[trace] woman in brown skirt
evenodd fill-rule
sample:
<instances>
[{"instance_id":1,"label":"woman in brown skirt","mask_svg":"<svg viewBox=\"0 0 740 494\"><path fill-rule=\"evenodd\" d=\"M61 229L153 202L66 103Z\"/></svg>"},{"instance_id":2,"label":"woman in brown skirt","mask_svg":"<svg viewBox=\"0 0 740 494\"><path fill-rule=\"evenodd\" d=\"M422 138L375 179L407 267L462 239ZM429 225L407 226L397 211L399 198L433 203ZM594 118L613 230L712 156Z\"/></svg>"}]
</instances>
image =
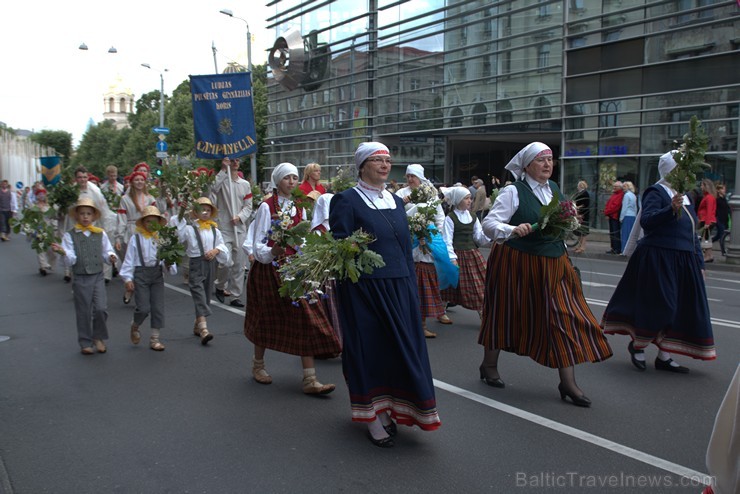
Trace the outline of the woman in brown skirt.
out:
<instances>
[{"instance_id":1,"label":"woman in brown skirt","mask_svg":"<svg viewBox=\"0 0 740 494\"><path fill-rule=\"evenodd\" d=\"M485 298L479 342L484 348L484 358L479 370L481 379L488 385L501 388L506 387L497 370L498 357L501 350L529 357L542 365L558 369L560 377L559 391L562 401L569 397L576 406L588 407L591 403L575 382L574 364L603 361L612 355L611 348L584 298L579 279L568 257L564 241L547 237L531 226L538 221L541 207L549 202L555 194L562 196L555 182L549 180L553 170L552 150L544 143L534 142L522 149L505 167L517 177L516 182L502 189L489 213L482 223L484 233L495 242L488 260Z\"/></svg>"},{"instance_id":2,"label":"woman in brown skirt","mask_svg":"<svg viewBox=\"0 0 740 494\"><path fill-rule=\"evenodd\" d=\"M252 371L254 379L261 384L271 384L272 378L265 368L264 356L267 349L300 356L303 368L303 392L307 394L329 394L335 389L335 384L323 384L317 381L313 355L331 355L341 353L341 344L331 325L323 304L310 304L304 299L293 303L288 297L281 297L278 291L280 284L277 264L296 252L293 248L282 248L267 237L274 221L289 221L289 228L298 224L305 216L305 211L296 207L291 198L291 192L298 184L298 172L295 166L289 163L282 163L275 168L271 176L273 194L265 199L258 209L253 224L255 235L253 250L255 258L247 281L247 303L244 330L245 335L255 346Z\"/></svg>"}]
</instances>

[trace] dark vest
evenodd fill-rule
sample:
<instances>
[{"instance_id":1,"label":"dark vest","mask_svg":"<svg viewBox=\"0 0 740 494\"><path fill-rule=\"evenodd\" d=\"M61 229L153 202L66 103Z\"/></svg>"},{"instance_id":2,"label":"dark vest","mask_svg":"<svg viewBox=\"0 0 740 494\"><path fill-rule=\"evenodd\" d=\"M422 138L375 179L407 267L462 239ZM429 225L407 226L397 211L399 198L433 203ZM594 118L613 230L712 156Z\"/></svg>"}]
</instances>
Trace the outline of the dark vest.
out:
<instances>
[{"instance_id":1,"label":"dark vest","mask_svg":"<svg viewBox=\"0 0 740 494\"><path fill-rule=\"evenodd\" d=\"M467 224L462 223L455 212L453 211L448 214L454 225L453 241L452 242L454 250L472 250L476 248L473 238L474 225L475 223L475 217L473 217L474 221Z\"/></svg>"},{"instance_id":2,"label":"dark vest","mask_svg":"<svg viewBox=\"0 0 740 494\"><path fill-rule=\"evenodd\" d=\"M103 269L102 250L102 233L93 233L89 236L85 236L82 231L81 233L72 228L69 232L72 238L77 259L76 263L73 267L73 273L76 275L88 275L100 273Z\"/></svg>"},{"instance_id":3,"label":"dark vest","mask_svg":"<svg viewBox=\"0 0 740 494\"><path fill-rule=\"evenodd\" d=\"M507 241L508 246L523 252L534 255L555 258L562 256L566 251L563 239L554 239L544 235L538 230L524 237ZM519 206L508 224L515 226L525 223L533 224L538 222L542 205L526 181L514 181L519 197ZM549 184L553 194L562 197L560 190L555 182L549 179Z\"/></svg>"},{"instance_id":4,"label":"dark vest","mask_svg":"<svg viewBox=\"0 0 740 494\"><path fill-rule=\"evenodd\" d=\"M10 211L11 207L11 195L13 192L9 189L5 191L0 190L0 211Z\"/></svg>"},{"instance_id":5,"label":"dark vest","mask_svg":"<svg viewBox=\"0 0 740 494\"><path fill-rule=\"evenodd\" d=\"M272 220L278 219L279 202L277 192L265 201L269 206ZM301 209L293 203L296 209L296 214L291 217L292 222L289 228L291 228L299 224L302 219L302 213ZM296 252L292 247L288 246L285 250L285 255L288 256L294 255ZM268 239L267 245L270 247L274 246L274 241Z\"/></svg>"}]
</instances>

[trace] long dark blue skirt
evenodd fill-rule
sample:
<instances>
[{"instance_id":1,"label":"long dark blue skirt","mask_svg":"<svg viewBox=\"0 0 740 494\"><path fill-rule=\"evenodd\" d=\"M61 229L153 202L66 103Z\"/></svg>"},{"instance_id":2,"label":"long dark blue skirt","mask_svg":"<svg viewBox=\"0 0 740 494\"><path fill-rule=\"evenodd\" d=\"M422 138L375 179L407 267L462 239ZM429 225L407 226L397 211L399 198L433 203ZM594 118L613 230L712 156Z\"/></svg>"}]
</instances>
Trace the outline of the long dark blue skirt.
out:
<instances>
[{"instance_id":1,"label":"long dark blue skirt","mask_svg":"<svg viewBox=\"0 0 740 494\"><path fill-rule=\"evenodd\" d=\"M337 292L344 347L342 357L344 376L349 389L353 421L372 422L379 413L388 411L398 424L411 426L417 425L424 430L435 430L441 425L436 408L436 402L425 338L422 331L418 297L414 277L388 279L361 279L357 284L347 281L339 284Z\"/></svg>"},{"instance_id":2,"label":"long dark blue skirt","mask_svg":"<svg viewBox=\"0 0 740 494\"><path fill-rule=\"evenodd\" d=\"M603 315L602 325L606 334L629 334L634 340L634 347L639 350L654 342L662 351L680 354L703 360L716 359L716 354L704 281L696 254L692 252L655 247L640 244L631 257L624 273Z\"/></svg>"}]
</instances>

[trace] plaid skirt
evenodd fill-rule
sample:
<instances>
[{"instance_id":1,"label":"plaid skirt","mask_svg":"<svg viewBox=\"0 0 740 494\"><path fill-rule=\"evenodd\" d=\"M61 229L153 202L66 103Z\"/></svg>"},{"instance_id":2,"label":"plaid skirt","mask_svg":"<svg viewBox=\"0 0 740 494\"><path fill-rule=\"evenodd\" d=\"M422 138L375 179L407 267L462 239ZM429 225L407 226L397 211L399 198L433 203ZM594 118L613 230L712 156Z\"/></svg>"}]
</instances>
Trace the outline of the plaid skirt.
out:
<instances>
[{"instance_id":1,"label":"plaid skirt","mask_svg":"<svg viewBox=\"0 0 740 494\"><path fill-rule=\"evenodd\" d=\"M441 298L446 301L463 307L472 310L480 311L483 307L486 266L486 262L478 249L472 249L468 250L455 250L459 268L459 280L457 288L449 288L441 291Z\"/></svg>"},{"instance_id":2,"label":"plaid skirt","mask_svg":"<svg viewBox=\"0 0 740 494\"><path fill-rule=\"evenodd\" d=\"M490 253L486 275L486 286L481 327L478 342L488 349L499 349L531 358L541 365L553 368L563 368L586 362L597 362L605 360L612 355L612 351L598 323L585 300L578 276L566 253L556 259L524 253L503 244L495 244Z\"/></svg>"},{"instance_id":3,"label":"plaid skirt","mask_svg":"<svg viewBox=\"0 0 740 494\"><path fill-rule=\"evenodd\" d=\"M341 344L331 325L323 304L319 302L309 304L304 298L295 303L289 298L280 296L278 292L280 281L277 269L273 265L254 262L247 281L247 302L244 329L244 334L253 344L277 351L300 356L330 355L341 353Z\"/></svg>"},{"instance_id":4,"label":"plaid skirt","mask_svg":"<svg viewBox=\"0 0 740 494\"><path fill-rule=\"evenodd\" d=\"M438 280L436 270L434 264L422 262L415 262L415 268L422 320L431 317L436 318L442 316L445 312L445 306L441 298Z\"/></svg>"}]
</instances>

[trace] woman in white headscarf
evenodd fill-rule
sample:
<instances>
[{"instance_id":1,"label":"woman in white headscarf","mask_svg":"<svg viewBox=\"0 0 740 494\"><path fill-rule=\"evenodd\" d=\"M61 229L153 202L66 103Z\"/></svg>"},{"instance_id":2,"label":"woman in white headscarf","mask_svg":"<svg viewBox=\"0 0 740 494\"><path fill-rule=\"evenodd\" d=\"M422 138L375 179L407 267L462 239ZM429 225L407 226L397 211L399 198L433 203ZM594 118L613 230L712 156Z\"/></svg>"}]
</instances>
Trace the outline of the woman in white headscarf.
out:
<instances>
[{"instance_id":1,"label":"woman in white headscarf","mask_svg":"<svg viewBox=\"0 0 740 494\"><path fill-rule=\"evenodd\" d=\"M632 337L628 347L633 365L642 372L647 368L644 350L651 342L660 349L654 363L656 369L678 373L688 373L689 369L680 365L671 358L671 354L676 353L702 360L714 360L716 355L703 275L704 261L696 231L697 218L688 196L676 193L665 178L676 165L672 151L661 156L658 167L661 180L646 189L642 197L642 208L638 214L631 238L639 238L640 231L645 234L638 240L624 273L603 315L602 326L607 334L624 334Z\"/></svg>"},{"instance_id":2,"label":"woman in white headscarf","mask_svg":"<svg viewBox=\"0 0 740 494\"><path fill-rule=\"evenodd\" d=\"M440 425L426 344L422 330L410 235L402 200L385 189L385 182L391 169L391 157L387 146L377 142L360 143L354 156L359 175L358 185L333 196L330 211L330 227L335 238L346 238L360 228L377 238L368 247L382 256L386 266L361 274L358 283L340 282L337 289L343 338L342 366L351 402L352 420L367 424L369 438L377 447L393 447L397 430L396 424L419 427L429 431L437 429Z\"/></svg>"},{"instance_id":3,"label":"woman in white headscarf","mask_svg":"<svg viewBox=\"0 0 740 494\"><path fill-rule=\"evenodd\" d=\"M484 233L495 242L489 257L486 276L486 289L479 343L484 346L484 358L479 370L481 379L488 385L500 388L506 387L497 370L498 357L501 350L529 357L544 366L558 369L560 378L558 388L562 401L569 397L576 406L588 407L591 403L576 384L574 370L575 364L603 361L612 355L611 349L584 297L579 278L571 263L562 240L550 238L531 226L539 220L541 207L549 203L555 194L562 196L556 183L549 179L553 171L553 154L548 145L534 141L516 154L506 167L517 178L516 182L503 188L482 224Z\"/></svg>"},{"instance_id":4,"label":"woman in white headscarf","mask_svg":"<svg viewBox=\"0 0 740 494\"><path fill-rule=\"evenodd\" d=\"M445 200L452 208L444 222L443 237L447 245L453 249L459 269L459 280L457 286L448 288L441 292L442 299L451 304L455 304L482 314L485 282L486 263L478 247L490 244L491 240L484 234L480 222L477 217L471 214L472 195L467 187L458 186L449 188L442 188Z\"/></svg>"},{"instance_id":5,"label":"woman in white headscarf","mask_svg":"<svg viewBox=\"0 0 740 494\"><path fill-rule=\"evenodd\" d=\"M298 182L298 172L296 167L289 163L282 163L273 170L271 178L272 195L266 197L258 209L253 223L254 231L254 242L250 247L255 258L247 283L247 303L244 330L245 336L255 345L252 371L254 379L261 384L271 384L272 378L265 368L264 356L267 349L300 356L303 369L303 392L307 394L328 394L335 389L335 384L322 384L317 380L314 364L314 355L333 355L341 352L341 346L322 304L309 304L303 299L295 303L279 294L280 280L276 265L295 253L295 248L278 246L267 237L273 221L288 215L290 219L290 229L307 218L304 209L295 207L291 194ZM245 250L249 254L248 245L244 245Z\"/></svg>"}]
</instances>

